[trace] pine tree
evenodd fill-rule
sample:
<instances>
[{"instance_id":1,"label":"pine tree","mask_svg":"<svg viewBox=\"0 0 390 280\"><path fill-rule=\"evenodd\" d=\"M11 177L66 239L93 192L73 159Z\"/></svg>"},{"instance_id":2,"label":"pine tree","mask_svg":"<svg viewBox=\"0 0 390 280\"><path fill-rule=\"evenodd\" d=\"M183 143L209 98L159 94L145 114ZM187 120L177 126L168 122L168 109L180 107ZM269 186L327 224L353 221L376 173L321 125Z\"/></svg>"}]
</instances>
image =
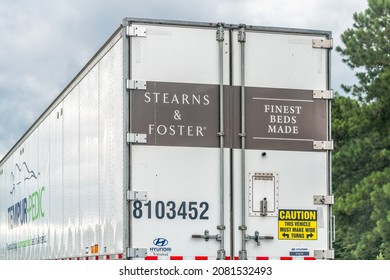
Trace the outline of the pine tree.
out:
<instances>
[{"instance_id":1,"label":"pine tree","mask_svg":"<svg viewBox=\"0 0 390 280\"><path fill-rule=\"evenodd\" d=\"M337 51L342 55L344 62L357 72L357 84L343 87L352 97L337 96L334 101L333 116L333 129L336 149L333 158L333 183L336 200L334 211L337 220L336 257L340 259L390 259L390 0L368 0L368 8L363 12L353 14L354 23L353 27L346 30L341 36L344 47L337 47Z\"/></svg>"}]
</instances>

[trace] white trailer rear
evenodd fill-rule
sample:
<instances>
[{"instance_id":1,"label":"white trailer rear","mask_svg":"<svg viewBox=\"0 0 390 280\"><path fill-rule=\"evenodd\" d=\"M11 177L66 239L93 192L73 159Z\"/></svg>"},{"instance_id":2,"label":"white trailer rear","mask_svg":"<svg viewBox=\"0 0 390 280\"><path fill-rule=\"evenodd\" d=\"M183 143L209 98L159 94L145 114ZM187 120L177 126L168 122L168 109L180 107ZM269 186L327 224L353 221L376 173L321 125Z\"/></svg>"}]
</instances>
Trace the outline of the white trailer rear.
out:
<instances>
[{"instance_id":1,"label":"white trailer rear","mask_svg":"<svg viewBox=\"0 0 390 280\"><path fill-rule=\"evenodd\" d=\"M0 164L0 259L296 259L333 259L334 228L332 216L330 99L330 63L331 33L323 31L220 24L165 21L126 18L113 35L2 160Z\"/></svg>"}]
</instances>

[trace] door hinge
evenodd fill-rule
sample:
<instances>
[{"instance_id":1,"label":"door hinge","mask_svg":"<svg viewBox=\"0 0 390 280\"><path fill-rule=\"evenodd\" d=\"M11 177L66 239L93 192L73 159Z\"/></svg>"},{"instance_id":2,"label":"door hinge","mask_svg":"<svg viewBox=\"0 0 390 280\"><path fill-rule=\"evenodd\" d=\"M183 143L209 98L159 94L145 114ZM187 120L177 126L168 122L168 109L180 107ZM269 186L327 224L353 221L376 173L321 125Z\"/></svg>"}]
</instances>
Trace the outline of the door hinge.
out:
<instances>
[{"instance_id":1,"label":"door hinge","mask_svg":"<svg viewBox=\"0 0 390 280\"><path fill-rule=\"evenodd\" d=\"M333 150L334 147L333 142L334 141L313 141L313 149L316 150Z\"/></svg>"},{"instance_id":2,"label":"door hinge","mask_svg":"<svg viewBox=\"0 0 390 280\"><path fill-rule=\"evenodd\" d=\"M145 258L147 255L147 249L145 248L128 248L130 247L126 248L126 255L127 259L134 258Z\"/></svg>"},{"instance_id":3,"label":"door hinge","mask_svg":"<svg viewBox=\"0 0 390 280\"><path fill-rule=\"evenodd\" d=\"M334 259L334 250L314 250L314 257L317 259Z\"/></svg>"},{"instance_id":4,"label":"door hinge","mask_svg":"<svg viewBox=\"0 0 390 280\"><path fill-rule=\"evenodd\" d=\"M147 136L146 134L134 133L129 133L128 131L127 136L127 143L133 143L146 144L147 142Z\"/></svg>"},{"instance_id":5,"label":"door hinge","mask_svg":"<svg viewBox=\"0 0 390 280\"><path fill-rule=\"evenodd\" d=\"M332 195L314 195L313 197L313 201L315 205L333 205L334 203L334 196Z\"/></svg>"},{"instance_id":6,"label":"door hinge","mask_svg":"<svg viewBox=\"0 0 390 280\"><path fill-rule=\"evenodd\" d=\"M314 39L313 38L312 43L313 48L330 49L334 48L333 47L333 39Z\"/></svg>"},{"instance_id":7,"label":"door hinge","mask_svg":"<svg viewBox=\"0 0 390 280\"><path fill-rule=\"evenodd\" d=\"M128 190L126 195L127 201L146 201L147 199L147 191L132 191Z\"/></svg>"},{"instance_id":8,"label":"door hinge","mask_svg":"<svg viewBox=\"0 0 390 280\"><path fill-rule=\"evenodd\" d=\"M146 27L136 26L127 26L126 33L127 36L134 37L146 37Z\"/></svg>"},{"instance_id":9,"label":"door hinge","mask_svg":"<svg viewBox=\"0 0 390 280\"><path fill-rule=\"evenodd\" d=\"M313 90L313 99L333 99L333 90Z\"/></svg>"},{"instance_id":10,"label":"door hinge","mask_svg":"<svg viewBox=\"0 0 390 280\"><path fill-rule=\"evenodd\" d=\"M147 82L146 81L136 80L129 80L128 78L127 83L127 89L132 90L146 90L147 84Z\"/></svg>"}]
</instances>

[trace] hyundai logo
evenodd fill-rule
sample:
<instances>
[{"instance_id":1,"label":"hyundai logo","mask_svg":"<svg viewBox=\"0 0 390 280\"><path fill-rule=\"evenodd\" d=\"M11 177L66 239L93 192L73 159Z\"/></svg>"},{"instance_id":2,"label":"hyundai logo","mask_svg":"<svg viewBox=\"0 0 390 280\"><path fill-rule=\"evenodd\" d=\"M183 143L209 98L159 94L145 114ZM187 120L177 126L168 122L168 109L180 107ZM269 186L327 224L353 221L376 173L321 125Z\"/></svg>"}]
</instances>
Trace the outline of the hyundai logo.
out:
<instances>
[{"instance_id":1,"label":"hyundai logo","mask_svg":"<svg viewBox=\"0 0 390 280\"><path fill-rule=\"evenodd\" d=\"M154 238L153 244L156 246L161 246L159 247L167 246L168 244L168 240L164 238L156 238L155 240Z\"/></svg>"}]
</instances>

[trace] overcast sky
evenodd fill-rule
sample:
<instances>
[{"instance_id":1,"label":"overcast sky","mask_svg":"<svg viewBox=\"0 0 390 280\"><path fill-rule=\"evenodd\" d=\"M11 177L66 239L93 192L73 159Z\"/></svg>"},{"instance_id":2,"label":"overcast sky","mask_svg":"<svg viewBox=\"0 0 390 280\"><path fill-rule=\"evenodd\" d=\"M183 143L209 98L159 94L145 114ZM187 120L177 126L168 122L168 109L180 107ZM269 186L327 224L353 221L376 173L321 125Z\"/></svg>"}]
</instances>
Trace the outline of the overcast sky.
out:
<instances>
[{"instance_id":1,"label":"overcast sky","mask_svg":"<svg viewBox=\"0 0 390 280\"><path fill-rule=\"evenodd\" d=\"M0 0L0 159L9 151L16 142L107 39L120 24L124 17L182 20L202 22L222 22L236 24L242 23L255 25L324 30L332 31L335 45L341 45L340 34L353 25L352 14L367 9L367 0L216 0L54 0ZM332 55L332 87L340 91L340 84L350 84L355 81L353 73L347 66L342 63L339 55L333 50Z\"/></svg>"}]
</instances>

